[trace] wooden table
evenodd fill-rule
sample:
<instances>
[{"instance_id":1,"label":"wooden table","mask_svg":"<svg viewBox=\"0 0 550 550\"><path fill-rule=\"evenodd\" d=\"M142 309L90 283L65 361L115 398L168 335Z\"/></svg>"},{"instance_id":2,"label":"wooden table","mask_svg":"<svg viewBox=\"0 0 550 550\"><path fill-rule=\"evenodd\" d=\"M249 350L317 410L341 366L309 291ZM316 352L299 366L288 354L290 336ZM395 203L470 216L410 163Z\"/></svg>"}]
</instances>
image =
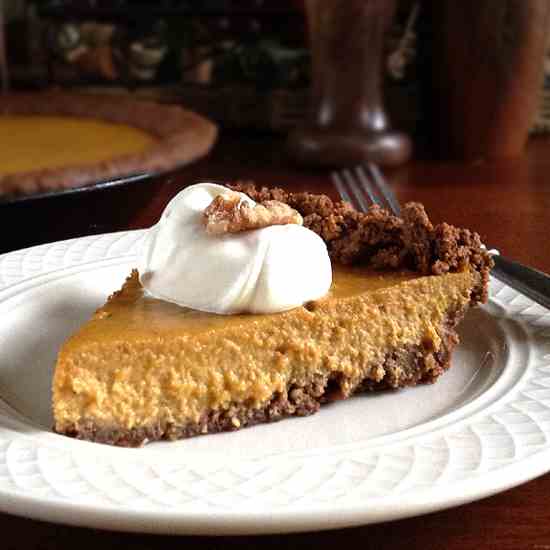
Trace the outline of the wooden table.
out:
<instances>
[{"instance_id":1,"label":"wooden table","mask_svg":"<svg viewBox=\"0 0 550 550\"><path fill-rule=\"evenodd\" d=\"M383 550L405 546L410 550L484 548L504 550L550 550L550 474L505 493L454 509L388 524L375 525L336 531L284 536L221 538L198 537L181 539L154 536L122 534L54 525L0 514L1 548L92 549L106 550L126 546L134 549L159 548L176 544L187 549L228 548L314 548L354 548ZM442 220L476 229L487 244L520 261L550 273L550 244L548 224L550 220L550 139L537 138L530 143L526 154L522 159L495 164L471 166L418 161L388 174L400 201L417 200L423 202L434 221ZM17 209L15 215L0 211L0 222L12 217L10 231L3 231L2 250L15 249L19 243L34 244L60 238L114 230L146 227L155 222L167 201L184 186L199 181L238 179L253 179L265 185L320 192L335 196L327 173L297 170L285 159L279 140L264 136L240 137L225 134L211 156L171 177L135 187L40 202Z\"/></svg>"}]
</instances>

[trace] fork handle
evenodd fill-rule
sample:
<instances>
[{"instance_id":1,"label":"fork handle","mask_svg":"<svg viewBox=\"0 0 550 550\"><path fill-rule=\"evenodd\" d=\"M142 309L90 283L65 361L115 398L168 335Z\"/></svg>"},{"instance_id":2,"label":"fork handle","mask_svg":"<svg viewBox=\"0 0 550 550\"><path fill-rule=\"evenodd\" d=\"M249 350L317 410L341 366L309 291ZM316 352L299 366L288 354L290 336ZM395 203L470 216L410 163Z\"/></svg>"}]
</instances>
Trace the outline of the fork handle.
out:
<instances>
[{"instance_id":1,"label":"fork handle","mask_svg":"<svg viewBox=\"0 0 550 550\"><path fill-rule=\"evenodd\" d=\"M493 258L495 266L491 274L501 281L522 293L544 307L550 309L550 276L542 272L505 258L496 254Z\"/></svg>"}]
</instances>

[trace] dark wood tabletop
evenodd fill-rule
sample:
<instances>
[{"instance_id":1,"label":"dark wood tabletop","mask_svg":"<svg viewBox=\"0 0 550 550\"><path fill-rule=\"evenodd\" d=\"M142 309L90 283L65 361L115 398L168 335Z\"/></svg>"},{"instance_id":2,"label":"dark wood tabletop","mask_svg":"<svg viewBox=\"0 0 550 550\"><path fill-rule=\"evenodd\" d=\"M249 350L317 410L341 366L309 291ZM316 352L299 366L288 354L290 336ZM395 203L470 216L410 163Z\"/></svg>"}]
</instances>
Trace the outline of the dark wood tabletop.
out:
<instances>
[{"instance_id":1,"label":"dark wood tabletop","mask_svg":"<svg viewBox=\"0 0 550 550\"><path fill-rule=\"evenodd\" d=\"M168 537L128 534L62 526L0 514L1 548L85 549L130 547L137 550L185 545L185 549L230 548L334 548L389 549L407 546L409 550L482 548L550 550L550 478L549 474L504 493L453 509L396 522L331 531L280 536L220 538L208 537ZM146 183L54 199L35 201L0 208L0 221L3 225L1 250L5 251L59 239L109 231L147 227L156 221L168 200L185 186L198 181L252 179L262 184L329 194L336 198L328 173L308 171L294 167L283 154L283 141L272 136L260 135L241 136L225 134L210 156L172 176ZM532 139L523 158L496 163L471 165L430 161L416 161L386 174L401 202L412 200L423 202L433 221L445 221L477 230L488 245L499 249L504 255L550 273L550 138Z\"/></svg>"}]
</instances>

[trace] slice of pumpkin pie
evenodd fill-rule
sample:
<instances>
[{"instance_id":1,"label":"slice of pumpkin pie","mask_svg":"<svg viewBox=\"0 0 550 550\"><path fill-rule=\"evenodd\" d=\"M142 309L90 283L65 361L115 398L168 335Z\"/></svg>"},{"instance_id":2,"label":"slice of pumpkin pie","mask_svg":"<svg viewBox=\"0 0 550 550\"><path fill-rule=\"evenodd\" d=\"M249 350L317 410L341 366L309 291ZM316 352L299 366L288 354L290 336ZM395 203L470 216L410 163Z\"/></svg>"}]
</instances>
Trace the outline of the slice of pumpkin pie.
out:
<instances>
[{"instance_id":1,"label":"slice of pumpkin pie","mask_svg":"<svg viewBox=\"0 0 550 550\"><path fill-rule=\"evenodd\" d=\"M324 403L348 397L358 392L408 386L435 381L450 365L451 353L458 341L455 327L469 308L487 300L487 286L491 261L477 234L445 224L433 226L420 204L407 204L400 219L376 207L364 214L322 195L288 193L278 189L258 189L251 184L240 183L228 188L205 183L187 188L171 201L158 224L148 231L138 268L79 331L68 339L59 352L53 386L53 407L56 432L81 439L123 446L137 446L151 440L174 439L242 428L253 424L312 414Z\"/></svg>"}]
</instances>

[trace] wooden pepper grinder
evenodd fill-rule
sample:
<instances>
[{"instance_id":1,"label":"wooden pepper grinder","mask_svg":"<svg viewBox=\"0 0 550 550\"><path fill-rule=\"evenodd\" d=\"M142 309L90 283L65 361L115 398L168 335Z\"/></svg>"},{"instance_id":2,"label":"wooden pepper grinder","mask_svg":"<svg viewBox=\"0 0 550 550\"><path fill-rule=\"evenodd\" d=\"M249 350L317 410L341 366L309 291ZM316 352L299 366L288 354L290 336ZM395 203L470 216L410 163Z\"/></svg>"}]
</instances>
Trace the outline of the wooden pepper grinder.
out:
<instances>
[{"instance_id":1,"label":"wooden pepper grinder","mask_svg":"<svg viewBox=\"0 0 550 550\"><path fill-rule=\"evenodd\" d=\"M312 99L311 110L304 126L298 128L289 135L287 144L290 155L299 163L316 166L351 166L367 161L374 162L383 166L396 165L406 162L411 155L411 142L405 134L391 129L382 101L382 72L383 38L395 12L395 0L305 0L312 54Z\"/></svg>"}]
</instances>

